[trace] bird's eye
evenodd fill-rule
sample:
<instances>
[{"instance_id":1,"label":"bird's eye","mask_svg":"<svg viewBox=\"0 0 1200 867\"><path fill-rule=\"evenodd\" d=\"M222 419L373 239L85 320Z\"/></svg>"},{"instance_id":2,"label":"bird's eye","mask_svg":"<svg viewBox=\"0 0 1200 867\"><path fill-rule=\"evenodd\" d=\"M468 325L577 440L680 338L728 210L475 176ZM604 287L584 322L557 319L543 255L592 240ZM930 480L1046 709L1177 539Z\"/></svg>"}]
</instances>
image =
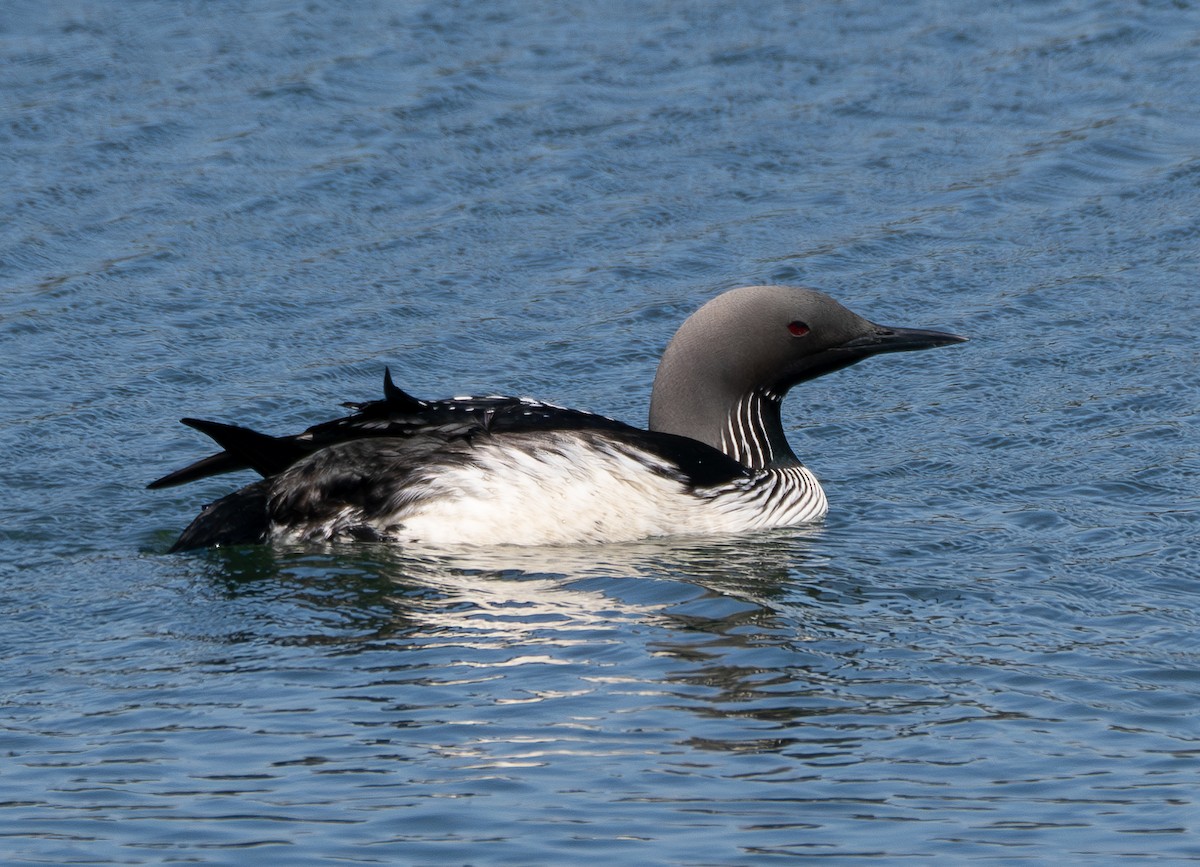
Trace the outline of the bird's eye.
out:
<instances>
[{"instance_id":1,"label":"bird's eye","mask_svg":"<svg viewBox=\"0 0 1200 867\"><path fill-rule=\"evenodd\" d=\"M810 330L809 326L804 322L797 320L789 323L787 327L791 335L798 337L802 337L808 334Z\"/></svg>"}]
</instances>

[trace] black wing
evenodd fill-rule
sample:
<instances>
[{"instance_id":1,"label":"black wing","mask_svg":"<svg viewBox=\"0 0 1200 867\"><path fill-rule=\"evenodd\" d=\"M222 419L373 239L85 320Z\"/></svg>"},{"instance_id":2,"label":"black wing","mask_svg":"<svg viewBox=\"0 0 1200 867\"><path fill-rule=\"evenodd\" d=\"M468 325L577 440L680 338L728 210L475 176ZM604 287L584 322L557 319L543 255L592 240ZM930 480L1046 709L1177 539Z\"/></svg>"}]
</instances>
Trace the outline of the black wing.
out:
<instances>
[{"instance_id":1,"label":"black wing","mask_svg":"<svg viewBox=\"0 0 1200 867\"><path fill-rule=\"evenodd\" d=\"M482 433L501 434L510 432L589 429L609 431L612 436L677 464L681 473L697 486L714 485L745 472L745 468L721 452L689 438L641 430L611 418L522 398L494 396L427 401L412 397L394 384L389 371L385 371L383 400L346 404L357 411L349 416L318 424L294 436L275 437L238 426L188 418L181 421L213 438L224 450L149 483L149 489L165 488L223 473L249 468L266 477L277 474L299 460L329 446L351 440L374 437L410 437L435 434L440 439L468 438Z\"/></svg>"}]
</instances>

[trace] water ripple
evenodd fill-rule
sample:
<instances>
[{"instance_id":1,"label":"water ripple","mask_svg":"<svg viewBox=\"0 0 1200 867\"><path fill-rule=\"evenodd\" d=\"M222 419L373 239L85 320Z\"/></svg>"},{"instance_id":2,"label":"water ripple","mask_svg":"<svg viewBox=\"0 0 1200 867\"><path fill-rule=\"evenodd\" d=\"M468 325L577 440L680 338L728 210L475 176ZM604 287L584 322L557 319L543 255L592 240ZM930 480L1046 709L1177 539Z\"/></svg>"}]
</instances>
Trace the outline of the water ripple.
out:
<instances>
[{"instance_id":1,"label":"water ripple","mask_svg":"<svg viewBox=\"0 0 1200 867\"><path fill-rule=\"evenodd\" d=\"M268 0L191 14L142 0L103 10L14 0L0 23L2 169L0 341L7 352L0 474L7 495L0 531L0 648L4 653L0 844L6 863L327 862L741 864L775 857L942 861L1194 861L1198 603L1194 215L1199 211L1194 14L1184 3L971 4L785 3L356 4L354 12ZM828 490L834 511L821 527L740 539L672 540L589 550L396 551L368 546L162 554L199 503L226 491L224 480L149 497L143 483L201 445L172 419L197 414L287 433L376 395L385 363L417 394L514 391L643 421L656 358L679 320L722 287L769 280L820 284L877 321L950 328L972 337L962 351L879 359L804 385L784 406L790 438Z\"/></svg>"}]
</instances>

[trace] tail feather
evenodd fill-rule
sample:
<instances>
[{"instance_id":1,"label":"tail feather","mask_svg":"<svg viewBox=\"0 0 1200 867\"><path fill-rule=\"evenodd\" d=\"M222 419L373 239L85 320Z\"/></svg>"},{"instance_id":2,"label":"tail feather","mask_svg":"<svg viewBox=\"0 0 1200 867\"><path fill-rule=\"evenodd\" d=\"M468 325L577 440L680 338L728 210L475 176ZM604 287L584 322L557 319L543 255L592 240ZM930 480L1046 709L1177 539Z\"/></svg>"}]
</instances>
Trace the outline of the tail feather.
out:
<instances>
[{"instance_id":1,"label":"tail feather","mask_svg":"<svg viewBox=\"0 0 1200 867\"><path fill-rule=\"evenodd\" d=\"M240 426L192 418L183 418L182 423L199 431L210 437L240 464L253 469L264 477L275 475L306 455L309 451L295 442L292 438L271 436Z\"/></svg>"},{"instance_id":2,"label":"tail feather","mask_svg":"<svg viewBox=\"0 0 1200 867\"><path fill-rule=\"evenodd\" d=\"M233 455L228 452L221 452L202 459L153 481L147 485L147 489L159 489L176 486L223 473L246 469L248 465L240 461Z\"/></svg>"},{"instance_id":3,"label":"tail feather","mask_svg":"<svg viewBox=\"0 0 1200 867\"><path fill-rule=\"evenodd\" d=\"M390 372L390 368L385 367L384 384L384 400L356 402L351 401L343 402L343 406L365 412L396 413L412 415L418 414L429 406L428 402L415 397L396 386Z\"/></svg>"},{"instance_id":4,"label":"tail feather","mask_svg":"<svg viewBox=\"0 0 1200 867\"><path fill-rule=\"evenodd\" d=\"M182 419L182 423L202 432L214 440L224 451L204 458L149 483L148 488L159 489L183 484L218 474L251 468L265 477L274 475L321 447L359 436L371 435L381 427L377 424L355 425L363 419L373 422L377 419L387 420L394 415L418 415L429 407L429 403L411 395L395 385L389 369L385 367L384 386L384 399L363 403L348 403L344 405L359 411L359 415L313 426L302 434L290 437L273 437L244 427L191 418Z\"/></svg>"},{"instance_id":5,"label":"tail feather","mask_svg":"<svg viewBox=\"0 0 1200 867\"><path fill-rule=\"evenodd\" d=\"M410 413L417 413L428 406L427 402L411 395L395 385L390 372L390 368L385 367L384 386L385 399L391 408Z\"/></svg>"}]
</instances>

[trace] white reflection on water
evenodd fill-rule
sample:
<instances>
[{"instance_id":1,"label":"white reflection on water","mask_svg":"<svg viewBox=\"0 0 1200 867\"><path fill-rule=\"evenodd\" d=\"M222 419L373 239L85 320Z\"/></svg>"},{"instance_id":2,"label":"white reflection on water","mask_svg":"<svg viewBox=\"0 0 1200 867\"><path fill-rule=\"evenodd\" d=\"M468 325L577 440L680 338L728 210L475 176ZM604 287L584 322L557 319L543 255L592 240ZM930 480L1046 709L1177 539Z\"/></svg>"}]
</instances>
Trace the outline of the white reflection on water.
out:
<instances>
[{"instance_id":1,"label":"white reflection on water","mask_svg":"<svg viewBox=\"0 0 1200 867\"><path fill-rule=\"evenodd\" d=\"M484 549L466 547L413 552L381 546L365 551L340 549L316 553L280 553L266 572L294 573L298 564L325 580L347 567L357 582L365 575L376 592L369 595L370 607L384 602L412 636L427 635L473 647L513 644L571 646L623 640L603 635L636 624L675 632L683 622L718 635L752 612L760 619L786 608L809 570L816 570L820 559L811 553L808 544L822 532L818 527L726 539L655 540L619 545L533 548L508 547Z\"/></svg>"}]
</instances>

